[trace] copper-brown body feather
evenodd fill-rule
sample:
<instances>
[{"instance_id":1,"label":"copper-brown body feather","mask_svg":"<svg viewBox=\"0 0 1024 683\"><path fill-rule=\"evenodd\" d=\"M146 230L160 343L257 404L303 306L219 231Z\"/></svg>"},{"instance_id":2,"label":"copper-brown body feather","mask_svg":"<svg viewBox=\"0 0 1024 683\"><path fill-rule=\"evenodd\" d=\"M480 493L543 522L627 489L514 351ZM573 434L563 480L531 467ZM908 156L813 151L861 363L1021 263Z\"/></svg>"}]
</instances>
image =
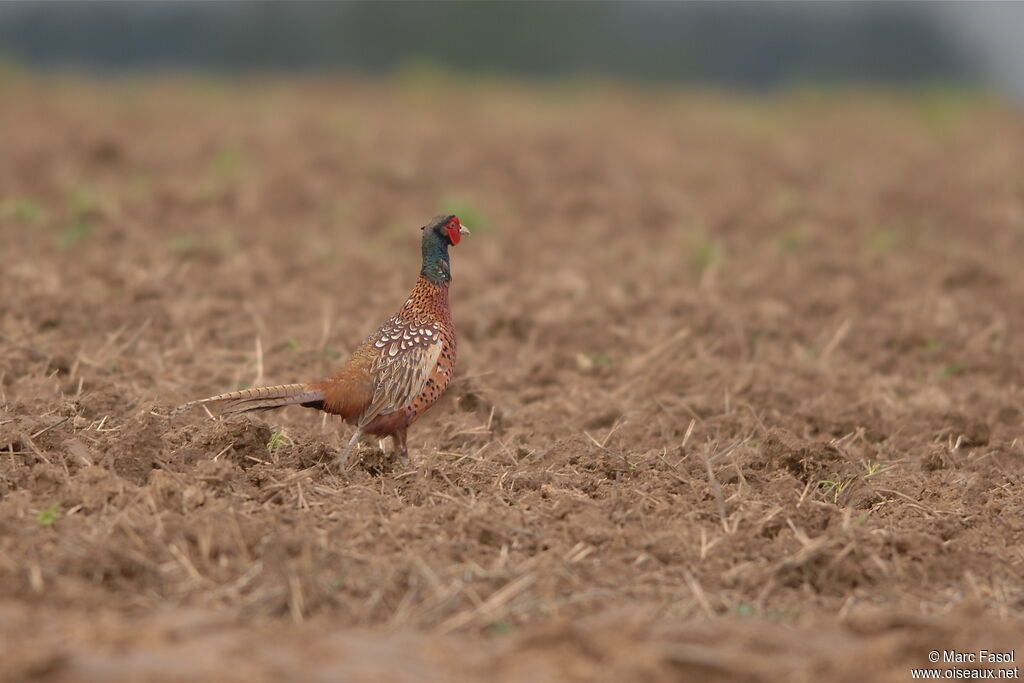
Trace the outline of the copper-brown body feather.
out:
<instances>
[{"instance_id":1,"label":"copper-brown body feather","mask_svg":"<svg viewBox=\"0 0 1024 683\"><path fill-rule=\"evenodd\" d=\"M438 400L452 378L456 357L456 336L449 309L447 282L433 283L421 276L400 311L364 340L344 365L331 378L309 385L323 392L322 410L342 417L347 421L360 427L364 433L381 436L390 435L409 426Z\"/></svg>"}]
</instances>

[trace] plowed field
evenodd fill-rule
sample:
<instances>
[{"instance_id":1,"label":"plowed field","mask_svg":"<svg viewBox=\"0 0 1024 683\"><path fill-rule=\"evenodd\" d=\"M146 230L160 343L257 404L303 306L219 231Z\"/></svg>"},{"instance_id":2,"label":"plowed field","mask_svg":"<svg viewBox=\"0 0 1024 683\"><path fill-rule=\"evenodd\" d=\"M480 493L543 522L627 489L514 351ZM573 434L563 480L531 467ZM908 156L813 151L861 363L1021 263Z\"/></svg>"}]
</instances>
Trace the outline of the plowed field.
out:
<instances>
[{"instance_id":1,"label":"plowed field","mask_svg":"<svg viewBox=\"0 0 1024 683\"><path fill-rule=\"evenodd\" d=\"M909 96L806 92L768 100L594 86L572 91L511 85L392 82L43 81L7 73L0 94L0 680L530 680L907 680L932 650L1011 650L1024 657L1024 120L1002 103L938 93ZM413 466L404 468L371 442L342 470L333 463L351 428L300 407L219 421L198 410L169 419L180 402L237 388L322 378L403 301L419 270L419 226L439 211L456 212L474 232L452 251L452 304L459 335L459 365L449 393L410 432Z\"/></svg>"}]
</instances>

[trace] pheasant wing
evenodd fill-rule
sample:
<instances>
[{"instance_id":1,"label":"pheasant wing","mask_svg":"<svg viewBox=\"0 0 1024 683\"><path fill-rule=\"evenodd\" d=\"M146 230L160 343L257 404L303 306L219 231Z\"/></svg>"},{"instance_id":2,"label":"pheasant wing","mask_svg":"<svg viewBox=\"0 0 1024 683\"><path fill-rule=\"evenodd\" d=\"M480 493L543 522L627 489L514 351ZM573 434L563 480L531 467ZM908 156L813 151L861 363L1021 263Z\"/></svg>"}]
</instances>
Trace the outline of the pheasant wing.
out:
<instances>
[{"instance_id":1,"label":"pheasant wing","mask_svg":"<svg viewBox=\"0 0 1024 683\"><path fill-rule=\"evenodd\" d=\"M373 343L374 349L379 350L371 369L375 382L373 398L359 422L360 427L367 425L377 416L406 408L423 389L430 375L436 367L442 348L441 330L435 323L426 321L403 321L396 317L391 319L379 330Z\"/></svg>"}]
</instances>

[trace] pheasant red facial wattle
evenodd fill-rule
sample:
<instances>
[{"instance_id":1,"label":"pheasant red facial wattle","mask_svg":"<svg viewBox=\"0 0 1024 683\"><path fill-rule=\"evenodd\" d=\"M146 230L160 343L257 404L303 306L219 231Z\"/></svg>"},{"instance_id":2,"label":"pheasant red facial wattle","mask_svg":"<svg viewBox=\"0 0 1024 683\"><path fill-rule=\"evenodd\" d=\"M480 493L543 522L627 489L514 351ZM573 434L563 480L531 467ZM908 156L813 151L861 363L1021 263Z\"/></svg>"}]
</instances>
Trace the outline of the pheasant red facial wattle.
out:
<instances>
[{"instance_id":1,"label":"pheasant red facial wattle","mask_svg":"<svg viewBox=\"0 0 1024 683\"><path fill-rule=\"evenodd\" d=\"M392 436L396 455L403 464L408 464L407 429L440 398L450 382L455 368L457 347L455 330L450 311L448 293L451 276L449 247L456 245L470 231L453 215L436 216L422 228L422 263L420 275L404 305L361 343L351 356L332 377L318 381L241 390L190 402L178 408L174 414L199 405L220 406L222 415L269 409L294 404L317 409L339 416L357 427L339 459L342 465L346 462L353 447L362 435Z\"/></svg>"},{"instance_id":2,"label":"pheasant red facial wattle","mask_svg":"<svg viewBox=\"0 0 1024 683\"><path fill-rule=\"evenodd\" d=\"M459 244L461 237L463 228L457 217L453 216L446 226L451 244L455 245Z\"/></svg>"}]
</instances>

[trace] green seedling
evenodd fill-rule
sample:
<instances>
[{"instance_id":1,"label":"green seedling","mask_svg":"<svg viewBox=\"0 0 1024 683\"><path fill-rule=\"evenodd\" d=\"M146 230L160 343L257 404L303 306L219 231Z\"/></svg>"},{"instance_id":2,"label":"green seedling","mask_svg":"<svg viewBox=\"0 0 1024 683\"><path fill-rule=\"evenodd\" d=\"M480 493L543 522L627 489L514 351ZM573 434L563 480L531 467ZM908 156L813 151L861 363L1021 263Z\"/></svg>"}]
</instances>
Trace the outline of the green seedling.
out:
<instances>
[{"instance_id":1,"label":"green seedling","mask_svg":"<svg viewBox=\"0 0 1024 683\"><path fill-rule=\"evenodd\" d=\"M92 221L96 217L98 204L94 194L86 188L76 188L69 197L69 206L71 217L69 222L57 237L57 244L59 248L67 250L76 246L90 237L93 231Z\"/></svg>"},{"instance_id":2,"label":"green seedling","mask_svg":"<svg viewBox=\"0 0 1024 683\"><path fill-rule=\"evenodd\" d=\"M98 206L98 203L95 196L89 189L79 187L75 189L71 194L69 202L72 216L77 219L84 219L91 218L94 214Z\"/></svg>"},{"instance_id":3,"label":"green seedling","mask_svg":"<svg viewBox=\"0 0 1024 683\"><path fill-rule=\"evenodd\" d=\"M691 240L691 254L693 262L701 271L706 270L719 264L724 260L725 253L723 248L717 243L702 235L696 235Z\"/></svg>"},{"instance_id":4,"label":"green seedling","mask_svg":"<svg viewBox=\"0 0 1024 683\"><path fill-rule=\"evenodd\" d=\"M9 217L20 223L30 225L34 225L43 221L45 217L45 213L40 205L30 200L20 200L9 200L0 204L0 218L4 218Z\"/></svg>"},{"instance_id":5,"label":"green seedling","mask_svg":"<svg viewBox=\"0 0 1024 683\"><path fill-rule=\"evenodd\" d=\"M902 244L904 237L903 231L899 228L895 226L885 226L873 231L866 236L864 240L864 250L869 253L878 254L888 253L896 249Z\"/></svg>"},{"instance_id":6,"label":"green seedling","mask_svg":"<svg viewBox=\"0 0 1024 683\"><path fill-rule=\"evenodd\" d=\"M272 454L280 448L280 447L293 444L293 440L289 437L283 432L274 432L267 444L267 451Z\"/></svg>"},{"instance_id":7,"label":"green seedling","mask_svg":"<svg viewBox=\"0 0 1024 683\"><path fill-rule=\"evenodd\" d=\"M806 237L801 233L797 231L791 231L781 234L777 239L778 249L784 253L792 253L803 249L807 243Z\"/></svg>"},{"instance_id":8,"label":"green seedling","mask_svg":"<svg viewBox=\"0 0 1024 683\"><path fill-rule=\"evenodd\" d=\"M515 629L512 625L505 621L497 621L490 624L485 628L487 632L494 635L504 635L512 633Z\"/></svg>"},{"instance_id":9,"label":"green seedling","mask_svg":"<svg viewBox=\"0 0 1024 683\"><path fill-rule=\"evenodd\" d=\"M833 503L838 503L839 498L842 494L851 484L853 480L844 480L837 474L833 474L830 478L819 481L819 487L825 495L831 499Z\"/></svg>"},{"instance_id":10,"label":"green seedling","mask_svg":"<svg viewBox=\"0 0 1024 683\"><path fill-rule=\"evenodd\" d=\"M62 517L62 516L58 509L59 507L59 503L55 502L49 506L41 510L40 511L37 516L37 523L41 526L51 526Z\"/></svg>"},{"instance_id":11,"label":"green seedling","mask_svg":"<svg viewBox=\"0 0 1024 683\"><path fill-rule=\"evenodd\" d=\"M962 372L966 367L965 363L958 361L954 361L943 366L940 370L940 375L945 378L947 377L951 377Z\"/></svg>"},{"instance_id":12,"label":"green seedling","mask_svg":"<svg viewBox=\"0 0 1024 683\"><path fill-rule=\"evenodd\" d=\"M86 219L75 219L58 235L57 242L58 246L62 249L71 249L87 239L92 235L92 226Z\"/></svg>"},{"instance_id":13,"label":"green seedling","mask_svg":"<svg viewBox=\"0 0 1024 683\"><path fill-rule=\"evenodd\" d=\"M237 177L243 171L246 164L246 160L243 151L238 147L231 144L220 149L215 156L212 163L212 167L215 174L222 178L228 179Z\"/></svg>"},{"instance_id":14,"label":"green seedling","mask_svg":"<svg viewBox=\"0 0 1024 683\"><path fill-rule=\"evenodd\" d=\"M442 204L442 213L457 215L461 222L470 230L476 232L487 232L493 227L483 211L476 205L463 198L456 196L448 196Z\"/></svg>"}]
</instances>

